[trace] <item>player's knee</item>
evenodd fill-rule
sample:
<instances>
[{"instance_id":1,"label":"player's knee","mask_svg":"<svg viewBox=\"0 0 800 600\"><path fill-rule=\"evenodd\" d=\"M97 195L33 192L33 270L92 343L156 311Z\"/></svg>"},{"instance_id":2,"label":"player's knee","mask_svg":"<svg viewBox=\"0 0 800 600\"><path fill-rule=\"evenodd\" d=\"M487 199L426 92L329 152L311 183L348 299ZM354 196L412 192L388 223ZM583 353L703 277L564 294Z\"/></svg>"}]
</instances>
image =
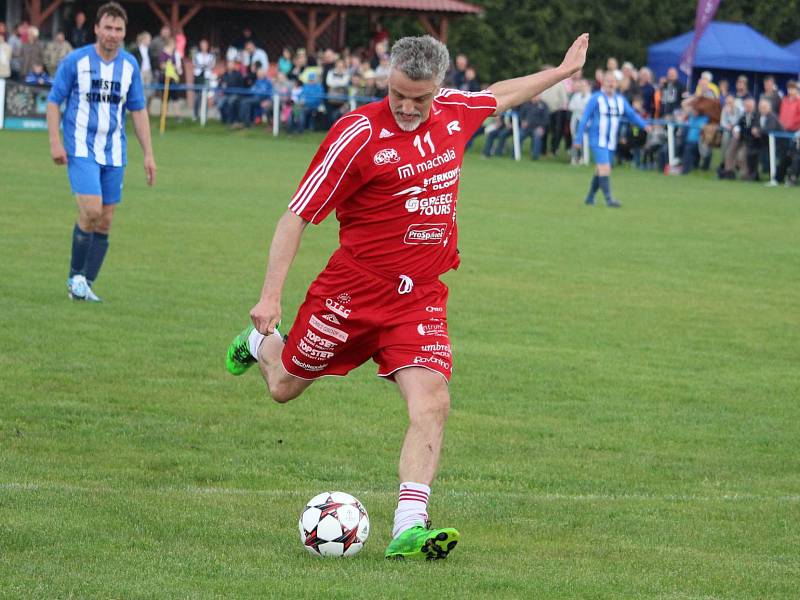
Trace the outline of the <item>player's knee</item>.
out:
<instances>
[{"instance_id":1,"label":"player's knee","mask_svg":"<svg viewBox=\"0 0 800 600\"><path fill-rule=\"evenodd\" d=\"M411 422L418 421L429 423L432 421L443 424L448 418L450 407L450 397L446 384L443 383L442 386L429 390L425 397L416 402L409 415Z\"/></svg>"},{"instance_id":2,"label":"player's knee","mask_svg":"<svg viewBox=\"0 0 800 600\"><path fill-rule=\"evenodd\" d=\"M274 384L268 384L268 390L270 395L274 401L281 404L286 403L300 395L301 390L296 389L282 381L281 381Z\"/></svg>"}]
</instances>

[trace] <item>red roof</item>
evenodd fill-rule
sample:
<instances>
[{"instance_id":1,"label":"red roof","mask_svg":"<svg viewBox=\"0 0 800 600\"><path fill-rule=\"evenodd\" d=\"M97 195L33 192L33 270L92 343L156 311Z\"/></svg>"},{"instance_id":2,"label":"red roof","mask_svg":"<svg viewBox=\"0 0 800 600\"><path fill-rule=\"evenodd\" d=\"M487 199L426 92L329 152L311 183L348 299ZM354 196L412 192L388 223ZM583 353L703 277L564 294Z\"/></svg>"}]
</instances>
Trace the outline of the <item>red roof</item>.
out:
<instances>
[{"instance_id":1,"label":"red roof","mask_svg":"<svg viewBox=\"0 0 800 600\"><path fill-rule=\"evenodd\" d=\"M467 14L475 14L483 12L482 8L459 0L249 0L252 1L279 4L308 5L389 9L436 13L441 13L445 12Z\"/></svg>"}]
</instances>

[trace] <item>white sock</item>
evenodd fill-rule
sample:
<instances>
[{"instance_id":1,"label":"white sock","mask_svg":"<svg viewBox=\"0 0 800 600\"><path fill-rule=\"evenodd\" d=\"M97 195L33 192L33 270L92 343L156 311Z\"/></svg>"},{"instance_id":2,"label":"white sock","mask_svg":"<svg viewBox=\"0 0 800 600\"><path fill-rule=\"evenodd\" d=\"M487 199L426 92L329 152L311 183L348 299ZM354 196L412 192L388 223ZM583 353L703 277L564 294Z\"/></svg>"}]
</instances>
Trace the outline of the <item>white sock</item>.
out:
<instances>
[{"instance_id":1,"label":"white sock","mask_svg":"<svg viewBox=\"0 0 800 600\"><path fill-rule=\"evenodd\" d=\"M254 328L253 331L249 334L248 343L249 350L252 356L258 360L258 350L262 342L266 337Z\"/></svg>"},{"instance_id":2,"label":"white sock","mask_svg":"<svg viewBox=\"0 0 800 600\"><path fill-rule=\"evenodd\" d=\"M400 484L398 506L395 512L394 523L392 535L396 537L409 528L419 525L424 526L428 520L427 507L428 500L430 493L430 487L424 484L411 482L404 482Z\"/></svg>"}]
</instances>

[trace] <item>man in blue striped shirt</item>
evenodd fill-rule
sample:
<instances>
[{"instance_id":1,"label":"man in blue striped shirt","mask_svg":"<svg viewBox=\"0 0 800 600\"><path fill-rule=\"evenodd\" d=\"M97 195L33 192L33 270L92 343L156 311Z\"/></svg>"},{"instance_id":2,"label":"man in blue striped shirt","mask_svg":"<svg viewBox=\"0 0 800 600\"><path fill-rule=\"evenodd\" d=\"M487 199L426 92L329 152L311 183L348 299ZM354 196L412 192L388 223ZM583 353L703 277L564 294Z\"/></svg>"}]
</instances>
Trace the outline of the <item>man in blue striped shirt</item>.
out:
<instances>
[{"instance_id":1,"label":"man in blue striped shirt","mask_svg":"<svg viewBox=\"0 0 800 600\"><path fill-rule=\"evenodd\" d=\"M604 74L602 89L593 94L587 103L577 129L574 144L576 148L581 148L584 132L588 128L591 152L596 168L585 203L589 205L594 205L594 196L598 189L602 189L608 206L616 208L622 205L612 197L610 189L610 174L617 142L620 120L625 118L649 132L650 127L631 106L622 94L617 93L617 80L612 70Z\"/></svg>"},{"instance_id":2,"label":"man in blue striped shirt","mask_svg":"<svg viewBox=\"0 0 800 600\"><path fill-rule=\"evenodd\" d=\"M66 164L72 192L76 195L79 213L73 232L71 265L67 284L70 299L99 301L91 287L98 274L108 248L108 240L115 204L120 203L126 159L125 110L131 111L135 131L144 154L144 168L148 185L154 185L156 171L140 71L135 58L121 48L124 41L127 19L126 11L117 2L110 2L99 7L95 24L96 43L79 48L68 55L59 65L51 92L48 98L47 117L52 160L58 165ZM63 144L60 132L62 102L65 106L63 118Z\"/></svg>"}]
</instances>

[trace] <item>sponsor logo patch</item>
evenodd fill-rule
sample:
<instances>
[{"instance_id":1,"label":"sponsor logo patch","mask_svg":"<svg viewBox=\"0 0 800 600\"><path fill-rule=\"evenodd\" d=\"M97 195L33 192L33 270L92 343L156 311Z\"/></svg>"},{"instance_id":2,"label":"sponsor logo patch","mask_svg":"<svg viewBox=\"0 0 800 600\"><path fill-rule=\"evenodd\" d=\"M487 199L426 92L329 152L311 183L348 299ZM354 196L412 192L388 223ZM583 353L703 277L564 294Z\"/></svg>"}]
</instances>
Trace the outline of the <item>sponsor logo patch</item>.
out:
<instances>
[{"instance_id":1,"label":"sponsor logo patch","mask_svg":"<svg viewBox=\"0 0 800 600\"><path fill-rule=\"evenodd\" d=\"M342 342L346 342L349 336L349 334L337 328L335 328L323 322L314 315L312 315L309 322L311 326L321 332Z\"/></svg>"},{"instance_id":2,"label":"sponsor logo patch","mask_svg":"<svg viewBox=\"0 0 800 600\"><path fill-rule=\"evenodd\" d=\"M352 297L347 293L342 293L337 296L337 299L340 303L345 304L349 303L352 299Z\"/></svg>"},{"instance_id":3,"label":"sponsor logo patch","mask_svg":"<svg viewBox=\"0 0 800 600\"><path fill-rule=\"evenodd\" d=\"M442 336L446 335L446 326L444 322L434 321L431 322L418 324L417 331L421 336Z\"/></svg>"},{"instance_id":4,"label":"sponsor logo patch","mask_svg":"<svg viewBox=\"0 0 800 600\"><path fill-rule=\"evenodd\" d=\"M460 123L458 120L454 120L447 124L447 130L450 135L451 135L455 132L460 132L461 130Z\"/></svg>"},{"instance_id":5,"label":"sponsor logo patch","mask_svg":"<svg viewBox=\"0 0 800 600\"><path fill-rule=\"evenodd\" d=\"M311 345L301 339L298 344L298 348L303 355L309 358L326 360L333 357L334 353L329 351L316 349Z\"/></svg>"},{"instance_id":6,"label":"sponsor logo patch","mask_svg":"<svg viewBox=\"0 0 800 600\"><path fill-rule=\"evenodd\" d=\"M400 158L396 150L391 148L381 150L374 155L373 160L375 165L378 166L399 162Z\"/></svg>"},{"instance_id":7,"label":"sponsor logo patch","mask_svg":"<svg viewBox=\"0 0 800 600\"><path fill-rule=\"evenodd\" d=\"M328 362L320 365L312 365L304 362L299 359L294 355L292 357L292 362L299 367L307 371L313 372L317 372L324 369L328 366Z\"/></svg>"},{"instance_id":8,"label":"sponsor logo patch","mask_svg":"<svg viewBox=\"0 0 800 600\"><path fill-rule=\"evenodd\" d=\"M451 369L450 368L450 363L440 358L434 357L424 357L416 356L413 361L414 364L434 364L438 365L447 370Z\"/></svg>"},{"instance_id":9,"label":"sponsor logo patch","mask_svg":"<svg viewBox=\"0 0 800 600\"><path fill-rule=\"evenodd\" d=\"M345 319L349 318L352 311L351 309L348 309L332 299L328 298L326 301L326 306L333 312Z\"/></svg>"},{"instance_id":10,"label":"sponsor logo patch","mask_svg":"<svg viewBox=\"0 0 800 600\"><path fill-rule=\"evenodd\" d=\"M449 148L444 152L431 159L416 164L415 168L417 175L443 165L456 159L456 154L453 148Z\"/></svg>"},{"instance_id":11,"label":"sponsor logo patch","mask_svg":"<svg viewBox=\"0 0 800 600\"><path fill-rule=\"evenodd\" d=\"M436 223L432 224L413 224L409 225L404 238L404 244L415 245L421 244L432 245L441 244L444 238L447 227L447 223Z\"/></svg>"},{"instance_id":12,"label":"sponsor logo patch","mask_svg":"<svg viewBox=\"0 0 800 600\"><path fill-rule=\"evenodd\" d=\"M341 323L335 315L331 313L323 315L322 316L321 318L326 320L337 325L340 325Z\"/></svg>"},{"instance_id":13,"label":"sponsor logo patch","mask_svg":"<svg viewBox=\"0 0 800 600\"><path fill-rule=\"evenodd\" d=\"M383 139L395 136L394 135L393 133L384 128L383 127L379 135L379 139Z\"/></svg>"},{"instance_id":14,"label":"sponsor logo patch","mask_svg":"<svg viewBox=\"0 0 800 600\"><path fill-rule=\"evenodd\" d=\"M322 337L318 335L309 329L307 329L307 333L302 339L308 343L318 348L323 349L331 349L335 348L338 344L337 343Z\"/></svg>"},{"instance_id":15,"label":"sponsor logo patch","mask_svg":"<svg viewBox=\"0 0 800 600\"><path fill-rule=\"evenodd\" d=\"M443 307L433 306L427 306L425 310L429 313L440 313L444 312L444 308Z\"/></svg>"},{"instance_id":16,"label":"sponsor logo patch","mask_svg":"<svg viewBox=\"0 0 800 600\"><path fill-rule=\"evenodd\" d=\"M405 179L409 177L414 175L414 169L413 165L409 163L409 164L404 165L397 168L397 172L400 179Z\"/></svg>"}]
</instances>

